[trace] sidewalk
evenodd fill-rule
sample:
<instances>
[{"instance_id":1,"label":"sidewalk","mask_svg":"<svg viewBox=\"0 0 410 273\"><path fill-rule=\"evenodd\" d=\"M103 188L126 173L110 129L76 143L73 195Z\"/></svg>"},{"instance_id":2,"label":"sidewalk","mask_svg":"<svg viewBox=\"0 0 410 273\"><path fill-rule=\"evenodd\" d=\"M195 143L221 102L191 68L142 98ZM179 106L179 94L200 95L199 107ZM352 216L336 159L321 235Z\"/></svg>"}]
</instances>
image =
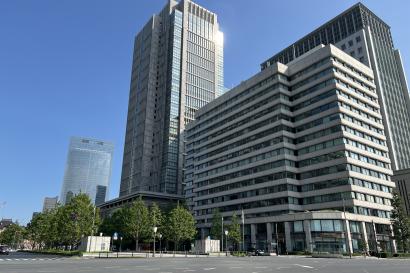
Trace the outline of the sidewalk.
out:
<instances>
[{"instance_id":1,"label":"sidewalk","mask_svg":"<svg viewBox=\"0 0 410 273\"><path fill-rule=\"evenodd\" d=\"M100 253L83 253L83 257L105 258L162 258L181 257L193 258L200 257L208 257L208 255L200 254L195 254L189 253L185 254L181 253L175 253L175 254L171 252L165 253L160 253L156 252L154 257L152 252L102 252ZM225 256L225 252L219 256ZM218 257L218 255L213 255L214 257Z\"/></svg>"}]
</instances>

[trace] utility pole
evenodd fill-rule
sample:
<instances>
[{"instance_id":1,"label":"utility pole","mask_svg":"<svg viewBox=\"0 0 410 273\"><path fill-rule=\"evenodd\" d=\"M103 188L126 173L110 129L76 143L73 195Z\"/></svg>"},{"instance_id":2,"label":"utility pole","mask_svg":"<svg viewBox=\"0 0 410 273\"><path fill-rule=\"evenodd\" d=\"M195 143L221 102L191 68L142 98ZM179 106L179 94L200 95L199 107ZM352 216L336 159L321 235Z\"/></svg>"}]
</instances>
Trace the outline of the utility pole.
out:
<instances>
[{"instance_id":1,"label":"utility pole","mask_svg":"<svg viewBox=\"0 0 410 273\"><path fill-rule=\"evenodd\" d=\"M245 237L244 232L244 228L245 220L243 208L241 212L242 224L242 251L245 252L245 244L244 235Z\"/></svg>"},{"instance_id":2,"label":"utility pole","mask_svg":"<svg viewBox=\"0 0 410 273\"><path fill-rule=\"evenodd\" d=\"M275 222L275 229L276 245L276 252L277 256L279 256L278 247L278 224L279 223Z\"/></svg>"},{"instance_id":3,"label":"utility pole","mask_svg":"<svg viewBox=\"0 0 410 273\"><path fill-rule=\"evenodd\" d=\"M223 245L224 229L224 220L222 216L221 219L221 251L223 251L223 246L225 245Z\"/></svg>"}]
</instances>

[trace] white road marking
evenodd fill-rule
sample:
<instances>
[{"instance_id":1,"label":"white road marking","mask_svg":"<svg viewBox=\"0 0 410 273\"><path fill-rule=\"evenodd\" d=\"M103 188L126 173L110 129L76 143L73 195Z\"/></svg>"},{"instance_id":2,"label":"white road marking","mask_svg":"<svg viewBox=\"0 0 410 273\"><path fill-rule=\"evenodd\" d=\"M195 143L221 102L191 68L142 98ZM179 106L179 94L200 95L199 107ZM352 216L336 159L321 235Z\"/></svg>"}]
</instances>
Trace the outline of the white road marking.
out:
<instances>
[{"instance_id":1,"label":"white road marking","mask_svg":"<svg viewBox=\"0 0 410 273\"><path fill-rule=\"evenodd\" d=\"M242 267L230 267L230 269L240 269L244 267Z\"/></svg>"},{"instance_id":2,"label":"white road marking","mask_svg":"<svg viewBox=\"0 0 410 273\"><path fill-rule=\"evenodd\" d=\"M297 264L293 264L300 267L313 269L314 267L303 265Z\"/></svg>"},{"instance_id":3,"label":"white road marking","mask_svg":"<svg viewBox=\"0 0 410 273\"><path fill-rule=\"evenodd\" d=\"M213 270L216 268L205 268L202 270L206 271Z\"/></svg>"},{"instance_id":4,"label":"white road marking","mask_svg":"<svg viewBox=\"0 0 410 273\"><path fill-rule=\"evenodd\" d=\"M268 267L264 266L261 266L257 267L254 268L258 269L266 269Z\"/></svg>"}]
</instances>

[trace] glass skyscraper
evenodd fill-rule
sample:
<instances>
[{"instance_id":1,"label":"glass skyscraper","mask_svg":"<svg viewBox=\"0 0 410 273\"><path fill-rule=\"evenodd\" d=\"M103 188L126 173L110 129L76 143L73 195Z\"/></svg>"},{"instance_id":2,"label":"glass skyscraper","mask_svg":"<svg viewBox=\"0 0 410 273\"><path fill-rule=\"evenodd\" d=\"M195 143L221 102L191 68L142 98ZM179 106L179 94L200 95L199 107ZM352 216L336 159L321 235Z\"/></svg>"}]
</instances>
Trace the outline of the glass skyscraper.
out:
<instances>
[{"instance_id":1,"label":"glass skyscraper","mask_svg":"<svg viewBox=\"0 0 410 273\"><path fill-rule=\"evenodd\" d=\"M277 62L286 64L321 44L333 44L371 68L374 72L378 95L391 159L393 170L410 168L410 102L407 84L399 50L394 47L390 27L360 2L352 7L275 55L261 65L262 70Z\"/></svg>"},{"instance_id":2,"label":"glass skyscraper","mask_svg":"<svg viewBox=\"0 0 410 273\"><path fill-rule=\"evenodd\" d=\"M65 204L69 202L72 197L80 193L86 193L90 198L92 202L98 205L106 201L110 182L114 146L112 143L93 139L78 137L71 137L65 170L63 185L60 197L60 203Z\"/></svg>"},{"instance_id":3,"label":"glass skyscraper","mask_svg":"<svg viewBox=\"0 0 410 273\"><path fill-rule=\"evenodd\" d=\"M183 132L186 124L193 120L196 110L213 100L224 92L223 81L223 33L219 31L219 27L216 14L209 11L188 0L178 2L170 0L158 15L154 15L137 35L135 39L127 122L120 192L120 197L138 192L158 192L178 195L182 193L182 188L184 153L184 141Z\"/></svg>"}]
</instances>

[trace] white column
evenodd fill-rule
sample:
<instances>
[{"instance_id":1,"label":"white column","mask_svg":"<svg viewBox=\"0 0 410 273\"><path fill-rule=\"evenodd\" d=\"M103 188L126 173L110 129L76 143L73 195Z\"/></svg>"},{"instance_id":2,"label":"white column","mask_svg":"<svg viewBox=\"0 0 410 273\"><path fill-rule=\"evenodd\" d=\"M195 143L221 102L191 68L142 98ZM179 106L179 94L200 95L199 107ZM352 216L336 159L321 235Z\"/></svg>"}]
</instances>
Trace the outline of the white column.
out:
<instances>
[{"instance_id":1,"label":"white column","mask_svg":"<svg viewBox=\"0 0 410 273\"><path fill-rule=\"evenodd\" d=\"M347 244L348 242L347 248L348 246L347 252L349 253L353 253L352 239L351 236L349 221L346 218L345 223L346 229L345 236L347 236Z\"/></svg>"},{"instance_id":2,"label":"white column","mask_svg":"<svg viewBox=\"0 0 410 273\"><path fill-rule=\"evenodd\" d=\"M365 222L361 222L362 236L364 240L365 244L365 248L366 252L367 252L371 251L369 249L368 237L366 228L366 224Z\"/></svg>"},{"instance_id":3,"label":"white column","mask_svg":"<svg viewBox=\"0 0 410 273\"><path fill-rule=\"evenodd\" d=\"M286 222L284 223L285 233L285 238L286 248L288 252L293 251L292 245L291 236L290 222Z\"/></svg>"},{"instance_id":4,"label":"white column","mask_svg":"<svg viewBox=\"0 0 410 273\"><path fill-rule=\"evenodd\" d=\"M397 253L397 248L396 241L393 239L391 239L392 241L391 245L393 253ZM394 238L394 233L392 225L390 225L391 235L392 238Z\"/></svg>"},{"instance_id":5,"label":"white column","mask_svg":"<svg viewBox=\"0 0 410 273\"><path fill-rule=\"evenodd\" d=\"M306 250L310 252L313 252L313 246L311 237L311 233L310 220L305 220L303 221L305 236L306 246Z\"/></svg>"},{"instance_id":6,"label":"white column","mask_svg":"<svg viewBox=\"0 0 410 273\"><path fill-rule=\"evenodd\" d=\"M266 227L267 239L267 247L269 251L273 250L271 249L272 237L272 223L266 223Z\"/></svg>"},{"instance_id":7,"label":"white column","mask_svg":"<svg viewBox=\"0 0 410 273\"><path fill-rule=\"evenodd\" d=\"M256 224L251 224L251 246L255 248L256 248Z\"/></svg>"}]
</instances>

